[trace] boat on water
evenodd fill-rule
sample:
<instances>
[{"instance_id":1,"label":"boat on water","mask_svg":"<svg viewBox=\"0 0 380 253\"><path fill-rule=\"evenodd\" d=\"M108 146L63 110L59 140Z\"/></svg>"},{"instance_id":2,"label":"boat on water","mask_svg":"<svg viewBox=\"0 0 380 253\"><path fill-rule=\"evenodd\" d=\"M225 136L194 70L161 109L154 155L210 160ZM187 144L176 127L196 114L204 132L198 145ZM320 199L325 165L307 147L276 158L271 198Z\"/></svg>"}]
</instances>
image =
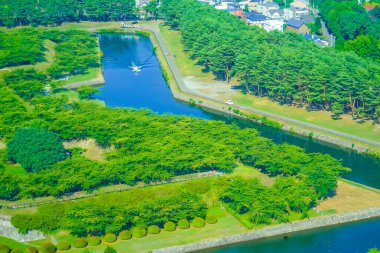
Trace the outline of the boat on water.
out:
<instances>
[{"instance_id":1,"label":"boat on water","mask_svg":"<svg viewBox=\"0 0 380 253\"><path fill-rule=\"evenodd\" d=\"M133 72L137 73L141 71L141 66L132 65L131 67L130 67Z\"/></svg>"}]
</instances>

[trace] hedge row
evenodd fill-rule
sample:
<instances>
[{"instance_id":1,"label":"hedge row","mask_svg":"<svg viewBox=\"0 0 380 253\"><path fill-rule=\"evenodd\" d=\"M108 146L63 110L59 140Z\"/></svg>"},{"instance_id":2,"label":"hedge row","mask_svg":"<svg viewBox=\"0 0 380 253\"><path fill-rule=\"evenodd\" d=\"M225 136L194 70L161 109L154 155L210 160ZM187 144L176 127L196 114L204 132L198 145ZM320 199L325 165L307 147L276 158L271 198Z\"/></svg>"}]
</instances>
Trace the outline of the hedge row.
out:
<instances>
[{"instance_id":1,"label":"hedge row","mask_svg":"<svg viewBox=\"0 0 380 253\"><path fill-rule=\"evenodd\" d=\"M73 245L73 247L78 248L84 248L88 246L96 246L100 244L102 240L96 236L92 236L87 238L76 238L74 241L72 246L68 242L64 241L60 241L56 246L51 243L47 243L43 244L39 250L39 252L44 253L54 253L58 250L63 251L70 250ZM156 225L152 225L147 228L149 229L141 228L133 228L132 231L124 230L120 232L118 236L112 233L106 234L103 238L104 241L108 243L114 243L118 238L121 240L129 240L133 237L140 238L145 237L147 233L152 234L159 234L162 230ZM199 228L204 227L206 223L213 224L217 223L217 218L214 216L207 216L206 221L202 218L196 217L191 223L194 227ZM37 253L36 249L31 247L24 250L16 249L11 250L8 246L0 244L0 253ZM176 223L169 221L164 224L164 230L170 232L176 230ZM181 229L188 229L190 226L190 221L183 219L178 222L178 227Z\"/></svg>"}]
</instances>

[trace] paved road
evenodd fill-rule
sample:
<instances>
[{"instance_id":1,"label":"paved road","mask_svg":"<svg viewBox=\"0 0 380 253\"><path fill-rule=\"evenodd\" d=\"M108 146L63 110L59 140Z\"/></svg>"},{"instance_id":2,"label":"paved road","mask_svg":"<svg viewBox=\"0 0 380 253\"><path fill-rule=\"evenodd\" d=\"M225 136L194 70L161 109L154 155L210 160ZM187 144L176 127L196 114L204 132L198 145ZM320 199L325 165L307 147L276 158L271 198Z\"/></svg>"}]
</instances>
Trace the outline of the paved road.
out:
<instances>
[{"instance_id":1,"label":"paved road","mask_svg":"<svg viewBox=\"0 0 380 253\"><path fill-rule=\"evenodd\" d=\"M329 43L330 46L333 47L335 42L335 36L333 34L329 33L329 31L324 20L321 17L322 34L326 39ZM320 10L309 7L315 17L320 17L319 11Z\"/></svg>"},{"instance_id":2,"label":"paved road","mask_svg":"<svg viewBox=\"0 0 380 253\"><path fill-rule=\"evenodd\" d=\"M175 79L181 91L185 93L203 98L207 100L210 100L221 105L225 105L225 101L219 100L206 95L195 91L189 88L184 81L184 79L181 75L174 61L173 55L169 51L167 45L160 32L158 24L147 24L143 25L143 29L149 30L153 32L162 50ZM301 126L320 131L342 137L357 141L375 146L380 147L380 142L375 141L340 132L308 123L275 114L252 108L244 107L244 110L246 110L256 114L264 115L272 118L287 122L293 123ZM242 109L243 107L235 104L230 106L238 109Z\"/></svg>"}]
</instances>

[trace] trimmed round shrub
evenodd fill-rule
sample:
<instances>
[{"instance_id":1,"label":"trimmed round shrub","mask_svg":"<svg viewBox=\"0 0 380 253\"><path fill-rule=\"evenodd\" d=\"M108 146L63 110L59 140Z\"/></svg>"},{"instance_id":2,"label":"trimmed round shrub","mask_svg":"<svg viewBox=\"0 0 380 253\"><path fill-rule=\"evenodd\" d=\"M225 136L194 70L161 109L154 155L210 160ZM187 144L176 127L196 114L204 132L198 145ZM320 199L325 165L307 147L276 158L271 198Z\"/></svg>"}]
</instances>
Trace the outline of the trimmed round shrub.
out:
<instances>
[{"instance_id":1,"label":"trimmed round shrub","mask_svg":"<svg viewBox=\"0 0 380 253\"><path fill-rule=\"evenodd\" d=\"M124 240L128 240L132 238L132 234L131 232L127 230L124 230L120 232L119 235L119 239Z\"/></svg>"},{"instance_id":2,"label":"trimmed round shrub","mask_svg":"<svg viewBox=\"0 0 380 253\"><path fill-rule=\"evenodd\" d=\"M88 244L91 246L96 246L100 244L101 243L101 239L99 237L95 236L90 236L92 237L88 237L87 240Z\"/></svg>"},{"instance_id":3,"label":"trimmed round shrub","mask_svg":"<svg viewBox=\"0 0 380 253\"><path fill-rule=\"evenodd\" d=\"M86 239L82 238L78 238L74 240L73 244L75 248L83 248L87 246L88 245L88 241L87 243Z\"/></svg>"},{"instance_id":4,"label":"trimmed round shrub","mask_svg":"<svg viewBox=\"0 0 380 253\"><path fill-rule=\"evenodd\" d=\"M178 222L178 227L181 229L188 229L190 226L190 224L188 220L187 219L183 219Z\"/></svg>"},{"instance_id":5,"label":"trimmed round shrub","mask_svg":"<svg viewBox=\"0 0 380 253\"><path fill-rule=\"evenodd\" d=\"M24 252L25 253L37 253L37 252L36 248L30 247L29 247L25 249Z\"/></svg>"},{"instance_id":6,"label":"trimmed round shrub","mask_svg":"<svg viewBox=\"0 0 380 253\"><path fill-rule=\"evenodd\" d=\"M0 253L7 253L11 250L10 249L8 246L4 245L0 245Z\"/></svg>"},{"instance_id":7,"label":"trimmed round shrub","mask_svg":"<svg viewBox=\"0 0 380 253\"><path fill-rule=\"evenodd\" d=\"M207 223L212 224L218 223L217 222L217 218L213 215L208 215L210 216L206 216L206 219Z\"/></svg>"},{"instance_id":8,"label":"trimmed round shrub","mask_svg":"<svg viewBox=\"0 0 380 253\"><path fill-rule=\"evenodd\" d=\"M117 240L117 236L115 234L109 233L110 234L106 234L104 237L104 241L108 243L112 243L116 241Z\"/></svg>"},{"instance_id":9,"label":"trimmed round shrub","mask_svg":"<svg viewBox=\"0 0 380 253\"><path fill-rule=\"evenodd\" d=\"M155 225L152 225L148 227L148 233L151 234L156 234L160 233L160 229L159 227Z\"/></svg>"},{"instance_id":10,"label":"trimmed round shrub","mask_svg":"<svg viewBox=\"0 0 380 253\"><path fill-rule=\"evenodd\" d=\"M41 247L39 251L42 253L55 253L56 249L56 247L51 243L44 243Z\"/></svg>"},{"instance_id":11,"label":"trimmed round shrub","mask_svg":"<svg viewBox=\"0 0 380 253\"><path fill-rule=\"evenodd\" d=\"M68 250L72 247L71 246L68 242L64 241L62 241L57 244L57 249L60 250L65 251L63 250Z\"/></svg>"},{"instance_id":12,"label":"trimmed round shrub","mask_svg":"<svg viewBox=\"0 0 380 253\"><path fill-rule=\"evenodd\" d=\"M11 253L23 253L23 250L19 249L13 249L12 248Z\"/></svg>"},{"instance_id":13,"label":"trimmed round shrub","mask_svg":"<svg viewBox=\"0 0 380 253\"><path fill-rule=\"evenodd\" d=\"M145 228L137 228L139 227L135 228L132 231L133 237L140 238L145 237L147 234L147 232Z\"/></svg>"},{"instance_id":14,"label":"trimmed round shrub","mask_svg":"<svg viewBox=\"0 0 380 253\"><path fill-rule=\"evenodd\" d=\"M192 225L197 228L200 228L205 226L205 220L203 218L197 217L192 221Z\"/></svg>"},{"instance_id":15,"label":"trimmed round shrub","mask_svg":"<svg viewBox=\"0 0 380 253\"><path fill-rule=\"evenodd\" d=\"M169 221L165 223L164 226L164 230L168 231L169 232L175 231L176 230L176 226L175 223L174 223L170 221Z\"/></svg>"}]
</instances>

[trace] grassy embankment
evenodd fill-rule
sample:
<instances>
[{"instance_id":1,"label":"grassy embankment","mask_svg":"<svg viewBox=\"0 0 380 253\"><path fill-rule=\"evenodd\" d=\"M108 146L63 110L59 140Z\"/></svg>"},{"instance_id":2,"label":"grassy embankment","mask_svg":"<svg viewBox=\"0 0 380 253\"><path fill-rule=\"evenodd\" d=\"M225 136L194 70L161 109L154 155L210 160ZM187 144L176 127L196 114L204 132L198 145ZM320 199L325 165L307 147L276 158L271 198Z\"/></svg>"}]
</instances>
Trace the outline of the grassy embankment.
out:
<instances>
[{"instance_id":1,"label":"grassy embankment","mask_svg":"<svg viewBox=\"0 0 380 253\"><path fill-rule=\"evenodd\" d=\"M218 91L218 83L227 84L224 82L214 80L212 73L206 73L202 71L202 66L196 65L196 61L190 58L183 50L183 46L180 41L180 35L178 31L171 30L166 26L160 25L161 33L175 59L177 65L182 76L191 76L196 78L195 80L202 83L201 88L196 91L203 92L208 95L224 101L231 99L238 105L261 110L270 113L295 119L304 122L327 128L363 138L371 140L380 141L380 126L376 125L369 121L362 123L351 119L350 115L345 115L339 120L332 120L331 113L323 111L308 111L304 108L300 108L286 105L281 105L266 98L249 95L238 92L222 92ZM338 138L349 141L355 144L366 146L372 149L380 151L380 147L371 146L367 144L341 137ZM297 127L294 123L282 122L292 126ZM311 129L305 129L316 133L319 132ZM232 80L231 87L237 82ZM322 133L326 135L332 134ZM303 126L297 126L303 128Z\"/></svg>"},{"instance_id":2,"label":"grassy embankment","mask_svg":"<svg viewBox=\"0 0 380 253\"><path fill-rule=\"evenodd\" d=\"M215 215L218 219L217 224L208 224L202 228L193 228L182 230L178 228L175 232L170 232L162 231L156 235L148 235L142 238L134 238L124 241L119 239L113 243L102 242L99 246L91 246L85 247L92 252L97 253L103 252L106 246L110 245L120 252L142 252L164 247L190 243L208 239L212 239L235 234L247 232L249 231L240 221L245 218L229 213L217 198L217 189L214 188L207 192L204 197L209 207L208 213ZM323 215L327 215L366 208L380 204L380 194L343 182L339 182L339 186L337 191L337 195L318 204L317 208L318 212L310 211L310 217L315 217ZM226 177L241 176L247 178L257 177L264 185L272 185L275 178L271 178L248 166L239 165L233 173L228 175L222 175ZM53 236L58 241L66 241L71 243L76 239L65 231L57 231ZM36 208L14 210L8 214L13 215L17 213L27 213L34 212ZM160 188L169 187L181 187L182 182L173 184L157 186L151 186ZM15 245L13 241L0 238L0 243L7 244L11 246ZM33 242L29 244L39 245L51 239L49 239ZM77 249L73 248L67 252L83 252L83 249ZM197 180L206 180L210 183L218 178L206 178ZM299 219L301 218L297 216L291 216L292 221ZM264 226L255 226L254 229L261 228ZM116 194L124 194L122 193L110 193L110 195ZM21 247L18 243L15 247Z\"/></svg>"}]
</instances>

